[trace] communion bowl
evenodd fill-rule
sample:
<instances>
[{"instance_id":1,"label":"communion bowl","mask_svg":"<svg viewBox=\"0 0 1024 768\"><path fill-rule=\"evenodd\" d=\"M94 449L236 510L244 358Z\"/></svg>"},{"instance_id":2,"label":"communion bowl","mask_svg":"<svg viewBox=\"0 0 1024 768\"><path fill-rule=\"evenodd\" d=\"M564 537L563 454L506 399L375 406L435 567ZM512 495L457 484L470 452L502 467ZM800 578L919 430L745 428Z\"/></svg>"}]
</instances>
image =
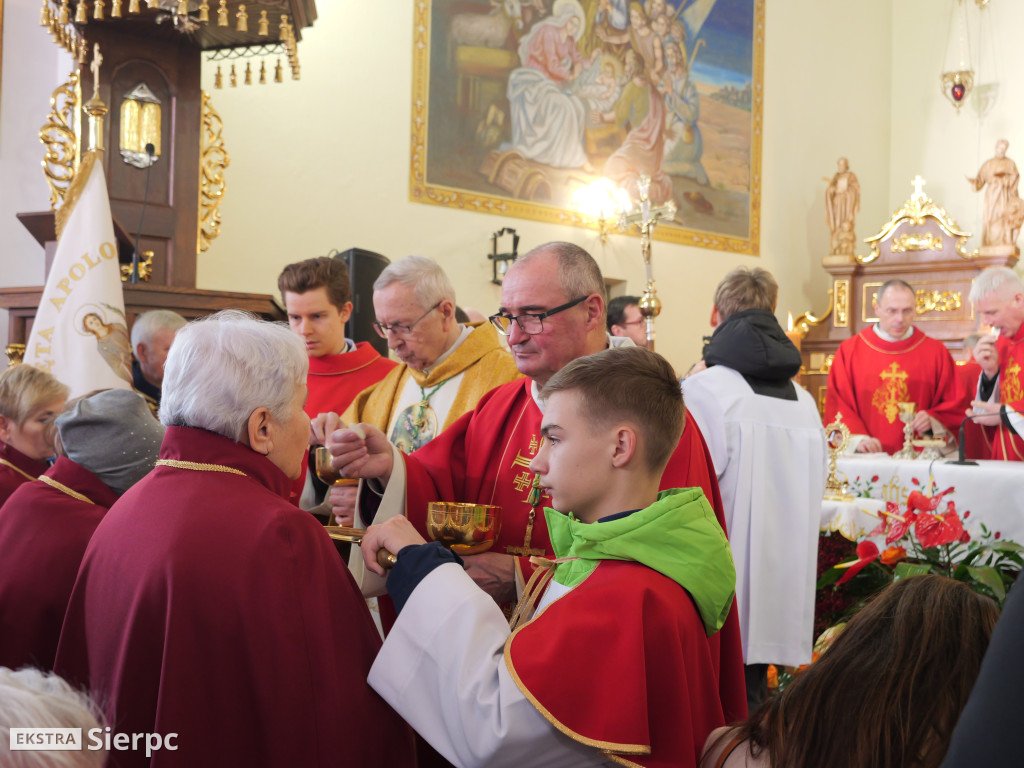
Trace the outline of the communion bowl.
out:
<instances>
[{"instance_id":1,"label":"communion bowl","mask_svg":"<svg viewBox=\"0 0 1024 768\"><path fill-rule=\"evenodd\" d=\"M439 542L459 555L469 555L481 553L491 548L500 532L500 506L479 504L452 502L430 502L428 505L426 527L431 539Z\"/></svg>"}]
</instances>

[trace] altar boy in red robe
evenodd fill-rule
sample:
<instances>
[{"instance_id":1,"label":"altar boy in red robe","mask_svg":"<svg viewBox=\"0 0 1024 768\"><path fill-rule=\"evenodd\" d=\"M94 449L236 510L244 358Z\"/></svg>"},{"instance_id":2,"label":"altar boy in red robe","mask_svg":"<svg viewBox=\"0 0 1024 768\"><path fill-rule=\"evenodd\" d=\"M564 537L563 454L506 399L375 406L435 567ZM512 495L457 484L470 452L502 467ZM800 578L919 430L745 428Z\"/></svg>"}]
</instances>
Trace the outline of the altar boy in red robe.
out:
<instances>
[{"instance_id":1,"label":"altar boy in red robe","mask_svg":"<svg viewBox=\"0 0 1024 768\"><path fill-rule=\"evenodd\" d=\"M541 562L517 609L511 630L500 609L466 574L458 557L436 543L427 544L404 515L369 529L362 547L366 567L380 574L374 555L381 546L399 554L387 586L401 613L370 672L370 682L440 753L457 765L498 767L534 764L542 754L546 765L697 766L705 736L725 719L720 698L718 660L710 639L724 624L732 606L735 575L728 542L700 488L659 490L661 476L683 430L684 410L678 380L666 360L645 349L632 347L605 351L570 362L550 379L539 395L546 405L541 430L544 442L530 464L555 508L544 511L556 559ZM535 611L539 590L551 579Z\"/></svg>"},{"instance_id":2,"label":"altar boy in red robe","mask_svg":"<svg viewBox=\"0 0 1024 768\"><path fill-rule=\"evenodd\" d=\"M65 618L54 670L92 691L114 734L155 734L175 745L148 756L140 749L111 752L112 765L164 767L407 766L413 762L411 731L365 682L380 640L365 604L327 534L314 518L286 501L289 481L297 477L308 446L309 420L305 413L307 358L299 340L288 329L236 312L224 312L188 325L178 333L167 360L160 416L167 429L156 468L120 498L99 524L86 551Z\"/></svg>"},{"instance_id":3,"label":"altar boy in red robe","mask_svg":"<svg viewBox=\"0 0 1024 768\"><path fill-rule=\"evenodd\" d=\"M949 433L956 437L967 403L967 396L957 375L952 357L944 345L912 326L916 315L916 295L912 286L901 280L889 280L880 287L873 305L879 322L841 343L829 371L824 423L832 423L838 411L852 434L850 448L858 452L898 452L904 444L904 424L899 417L899 402L914 402L916 414L911 424L914 435Z\"/></svg>"},{"instance_id":4,"label":"altar boy in red robe","mask_svg":"<svg viewBox=\"0 0 1024 768\"><path fill-rule=\"evenodd\" d=\"M980 424L996 428L990 459L1024 462L1024 345L1024 284L1014 271L1005 267L992 267L985 270L973 281L970 297L983 321L999 336L984 336L975 349L975 356L982 369L977 393L973 393L972 412Z\"/></svg>"}]
</instances>

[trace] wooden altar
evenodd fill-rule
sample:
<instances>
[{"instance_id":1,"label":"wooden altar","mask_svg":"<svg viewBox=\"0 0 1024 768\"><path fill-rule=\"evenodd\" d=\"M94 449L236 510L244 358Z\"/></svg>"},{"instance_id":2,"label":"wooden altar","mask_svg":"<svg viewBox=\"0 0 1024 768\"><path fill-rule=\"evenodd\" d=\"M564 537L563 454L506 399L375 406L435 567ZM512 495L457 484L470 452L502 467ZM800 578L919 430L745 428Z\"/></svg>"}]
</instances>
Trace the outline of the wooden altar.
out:
<instances>
[{"instance_id":1,"label":"wooden altar","mask_svg":"<svg viewBox=\"0 0 1024 768\"><path fill-rule=\"evenodd\" d=\"M942 341L956 360L963 359L963 339L980 326L969 297L972 279L983 269L990 266L1014 266L1018 256L1016 247L994 248L970 252L965 247L970 233L962 232L948 213L922 192L918 183L916 191L892 216L876 235L864 241L871 248L867 256L825 256L822 264L832 277L827 309L818 317L809 312L795 318L794 327L802 336L801 349L802 359L801 382L815 398L823 414L828 373L839 343L878 321L873 312L873 300L879 287L889 279L902 279L911 284L916 290L917 327L927 334Z\"/></svg>"}]
</instances>

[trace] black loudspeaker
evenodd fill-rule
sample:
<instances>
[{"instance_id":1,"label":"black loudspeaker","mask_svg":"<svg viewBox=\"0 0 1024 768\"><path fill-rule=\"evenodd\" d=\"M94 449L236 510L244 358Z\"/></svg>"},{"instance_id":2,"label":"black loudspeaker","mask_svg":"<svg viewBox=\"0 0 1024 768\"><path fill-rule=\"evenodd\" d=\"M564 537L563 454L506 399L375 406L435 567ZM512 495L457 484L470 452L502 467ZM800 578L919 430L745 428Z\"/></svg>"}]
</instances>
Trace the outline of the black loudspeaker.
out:
<instances>
[{"instance_id":1,"label":"black loudspeaker","mask_svg":"<svg viewBox=\"0 0 1024 768\"><path fill-rule=\"evenodd\" d=\"M376 334L372 326L375 316L372 302L373 284L390 262L385 256L359 248L351 248L335 254L335 258L345 261L349 269L352 292L353 311L346 325L346 337L358 342L367 341L385 358L388 354L387 341Z\"/></svg>"}]
</instances>

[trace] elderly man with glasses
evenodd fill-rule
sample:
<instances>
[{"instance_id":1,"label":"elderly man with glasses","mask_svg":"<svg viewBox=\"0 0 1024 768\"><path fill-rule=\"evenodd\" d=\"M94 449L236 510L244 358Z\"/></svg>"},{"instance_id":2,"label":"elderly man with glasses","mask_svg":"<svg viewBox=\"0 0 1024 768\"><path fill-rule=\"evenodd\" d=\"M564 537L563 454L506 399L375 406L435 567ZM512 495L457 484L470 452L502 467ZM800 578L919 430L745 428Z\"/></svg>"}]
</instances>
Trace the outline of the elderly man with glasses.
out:
<instances>
[{"instance_id":1,"label":"elderly man with glasses","mask_svg":"<svg viewBox=\"0 0 1024 768\"><path fill-rule=\"evenodd\" d=\"M605 331L605 285L598 265L586 251L569 243L548 243L532 250L511 266L503 282L501 309L490 320L506 334L517 369L528 378L511 382L488 392L474 409L413 455L403 457L377 428L363 427L364 437L350 429L335 431L327 440L335 466L349 476L372 479L361 485L356 524L360 526L402 513L424 534L427 502L441 500L501 505L501 532L491 551L465 558L467 571L498 603L512 603L533 568L530 556L553 557L543 513L545 492L529 465L540 448L542 411L536 393L560 368L575 359L607 348L613 341ZM702 487L724 529L721 501L711 459L697 425L689 418L679 443L664 473L661 488ZM734 610L716 640L721 643L721 691L727 722L746 711L738 626ZM386 590L383 580L361 569L361 558L351 563L365 594L381 594ZM615 344L631 344L622 337Z\"/></svg>"}]
</instances>

